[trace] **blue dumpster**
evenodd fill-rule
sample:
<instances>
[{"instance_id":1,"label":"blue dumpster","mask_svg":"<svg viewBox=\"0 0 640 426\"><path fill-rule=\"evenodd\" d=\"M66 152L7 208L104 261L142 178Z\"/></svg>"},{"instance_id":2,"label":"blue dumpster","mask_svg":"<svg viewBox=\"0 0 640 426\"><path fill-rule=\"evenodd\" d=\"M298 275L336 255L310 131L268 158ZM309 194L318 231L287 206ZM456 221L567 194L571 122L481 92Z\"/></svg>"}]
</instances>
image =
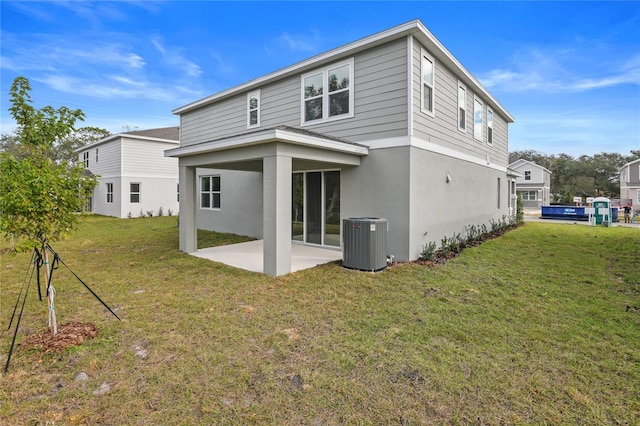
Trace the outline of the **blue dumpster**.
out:
<instances>
[{"instance_id":1,"label":"blue dumpster","mask_svg":"<svg viewBox=\"0 0 640 426\"><path fill-rule=\"evenodd\" d=\"M573 220L588 221L588 215L585 210L585 207L577 206L541 206L542 219L560 219Z\"/></svg>"}]
</instances>

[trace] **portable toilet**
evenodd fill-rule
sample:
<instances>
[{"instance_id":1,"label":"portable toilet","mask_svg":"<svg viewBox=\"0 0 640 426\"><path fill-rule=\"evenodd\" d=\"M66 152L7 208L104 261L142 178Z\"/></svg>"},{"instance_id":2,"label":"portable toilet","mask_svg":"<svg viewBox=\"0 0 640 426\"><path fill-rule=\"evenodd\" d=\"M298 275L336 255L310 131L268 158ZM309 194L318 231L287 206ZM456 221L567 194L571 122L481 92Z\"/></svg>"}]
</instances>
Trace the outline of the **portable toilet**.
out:
<instances>
[{"instance_id":1,"label":"portable toilet","mask_svg":"<svg viewBox=\"0 0 640 426\"><path fill-rule=\"evenodd\" d=\"M611 202L608 198L604 197L598 197L593 200L593 204L595 220L597 225L603 224L604 226L608 226L612 220Z\"/></svg>"}]
</instances>

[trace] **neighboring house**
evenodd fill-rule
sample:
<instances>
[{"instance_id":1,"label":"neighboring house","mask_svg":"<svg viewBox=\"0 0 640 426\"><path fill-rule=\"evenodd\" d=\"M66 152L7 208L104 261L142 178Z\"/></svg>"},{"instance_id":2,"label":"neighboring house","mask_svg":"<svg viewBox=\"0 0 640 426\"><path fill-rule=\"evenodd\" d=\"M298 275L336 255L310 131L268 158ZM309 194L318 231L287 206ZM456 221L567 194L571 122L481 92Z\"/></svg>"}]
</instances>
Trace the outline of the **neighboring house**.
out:
<instances>
[{"instance_id":1,"label":"neighboring house","mask_svg":"<svg viewBox=\"0 0 640 426\"><path fill-rule=\"evenodd\" d=\"M636 207L640 204L640 159L628 163L621 167L619 171L620 173L620 199L631 199Z\"/></svg>"},{"instance_id":2,"label":"neighboring house","mask_svg":"<svg viewBox=\"0 0 640 426\"><path fill-rule=\"evenodd\" d=\"M150 212L157 216L161 207L165 216L170 211L176 215L179 209L178 196L178 160L164 157L164 151L179 146L179 127L171 127L129 132L112 135L77 149L79 160L84 162L86 168L98 178L98 184L94 190L90 205L91 212L98 214L122 218L143 216Z\"/></svg>"},{"instance_id":3,"label":"neighboring house","mask_svg":"<svg viewBox=\"0 0 640 426\"><path fill-rule=\"evenodd\" d=\"M524 208L538 208L544 205L550 205L550 193L551 171L535 163L523 159L519 159L509 165L509 168L521 174L516 178L516 191L520 194Z\"/></svg>"},{"instance_id":4,"label":"neighboring house","mask_svg":"<svg viewBox=\"0 0 640 426\"><path fill-rule=\"evenodd\" d=\"M245 234L264 240L264 273L278 276L291 271L291 242L341 248L341 220L353 217L376 217L388 219L387 253L400 262L418 258L425 243L464 232L465 226L487 224L511 214L515 175L508 172L508 125L514 118L417 19L362 39L173 110L180 116L180 147L165 152L167 156L180 159L180 250L190 253L197 251L196 228Z\"/></svg>"}]
</instances>

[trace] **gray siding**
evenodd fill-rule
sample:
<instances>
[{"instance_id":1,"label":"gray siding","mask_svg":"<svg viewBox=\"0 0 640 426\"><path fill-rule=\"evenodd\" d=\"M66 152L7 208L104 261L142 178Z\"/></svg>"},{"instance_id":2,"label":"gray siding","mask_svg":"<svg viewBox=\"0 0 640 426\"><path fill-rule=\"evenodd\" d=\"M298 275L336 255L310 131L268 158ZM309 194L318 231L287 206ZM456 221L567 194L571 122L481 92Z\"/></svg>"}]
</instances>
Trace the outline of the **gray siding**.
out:
<instances>
[{"instance_id":1,"label":"gray siding","mask_svg":"<svg viewBox=\"0 0 640 426\"><path fill-rule=\"evenodd\" d=\"M406 38L357 54L354 58L354 118L303 126L307 129L357 142L373 139L407 135L408 109L406 99L407 95L407 57ZM247 132L246 92L235 96L181 115L181 145L186 146ZM296 75L261 87L260 129L283 125L301 127L301 75Z\"/></svg>"},{"instance_id":2,"label":"gray siding","mask_svg":"<svg viewBox=\"0 0 640 426\"><path fill-rule=\"evenodd\" d=\"M506 167L508 163L508 129L506 120L493 107L493 145L486 143L487 137L486 123L487 111L487 100L474 92L471 86L466 85L466 118L467 128L466 134L458 130L458 120L457 113L458 109L457 92L459 79L453 72L432 56L435 63L435 105L434 118L421 111L421 96L422 92L421 73L421 46L418 42L414 42L413 55L413 69L412 73L413 85L412 97L414 116L414 135L427 141L449 147L461 152L474 154L481 157L489 156L492 162ZM473 137L473 117L474 95L483 102L483 140L479 141Z\"/></svg>"}]
</instances>

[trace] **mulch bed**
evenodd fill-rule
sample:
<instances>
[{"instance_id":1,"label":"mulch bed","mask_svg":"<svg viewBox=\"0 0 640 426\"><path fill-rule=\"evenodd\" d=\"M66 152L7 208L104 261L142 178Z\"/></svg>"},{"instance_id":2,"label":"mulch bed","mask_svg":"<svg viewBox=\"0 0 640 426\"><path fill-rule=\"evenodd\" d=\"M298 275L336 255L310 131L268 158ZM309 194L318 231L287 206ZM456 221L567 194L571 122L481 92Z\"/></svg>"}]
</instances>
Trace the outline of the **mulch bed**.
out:
<instances>
[{"instance_id":1,"label":"mulch bed","mask_svg":"<svg viewBox=\"0 0 640 426\"><path fill-rule=\"evenodd\" d=\"M58 326L57 333L55 336L50 329L38 334L34 334L29 336L19 343L20 349L29 349L33 348L38 349L46 353L52 353L59 352L70 346L81 345L84 341L92 339L99 333L94 324L88 323L70 322L65 324Z\"/></svg>"}]
</instances>

